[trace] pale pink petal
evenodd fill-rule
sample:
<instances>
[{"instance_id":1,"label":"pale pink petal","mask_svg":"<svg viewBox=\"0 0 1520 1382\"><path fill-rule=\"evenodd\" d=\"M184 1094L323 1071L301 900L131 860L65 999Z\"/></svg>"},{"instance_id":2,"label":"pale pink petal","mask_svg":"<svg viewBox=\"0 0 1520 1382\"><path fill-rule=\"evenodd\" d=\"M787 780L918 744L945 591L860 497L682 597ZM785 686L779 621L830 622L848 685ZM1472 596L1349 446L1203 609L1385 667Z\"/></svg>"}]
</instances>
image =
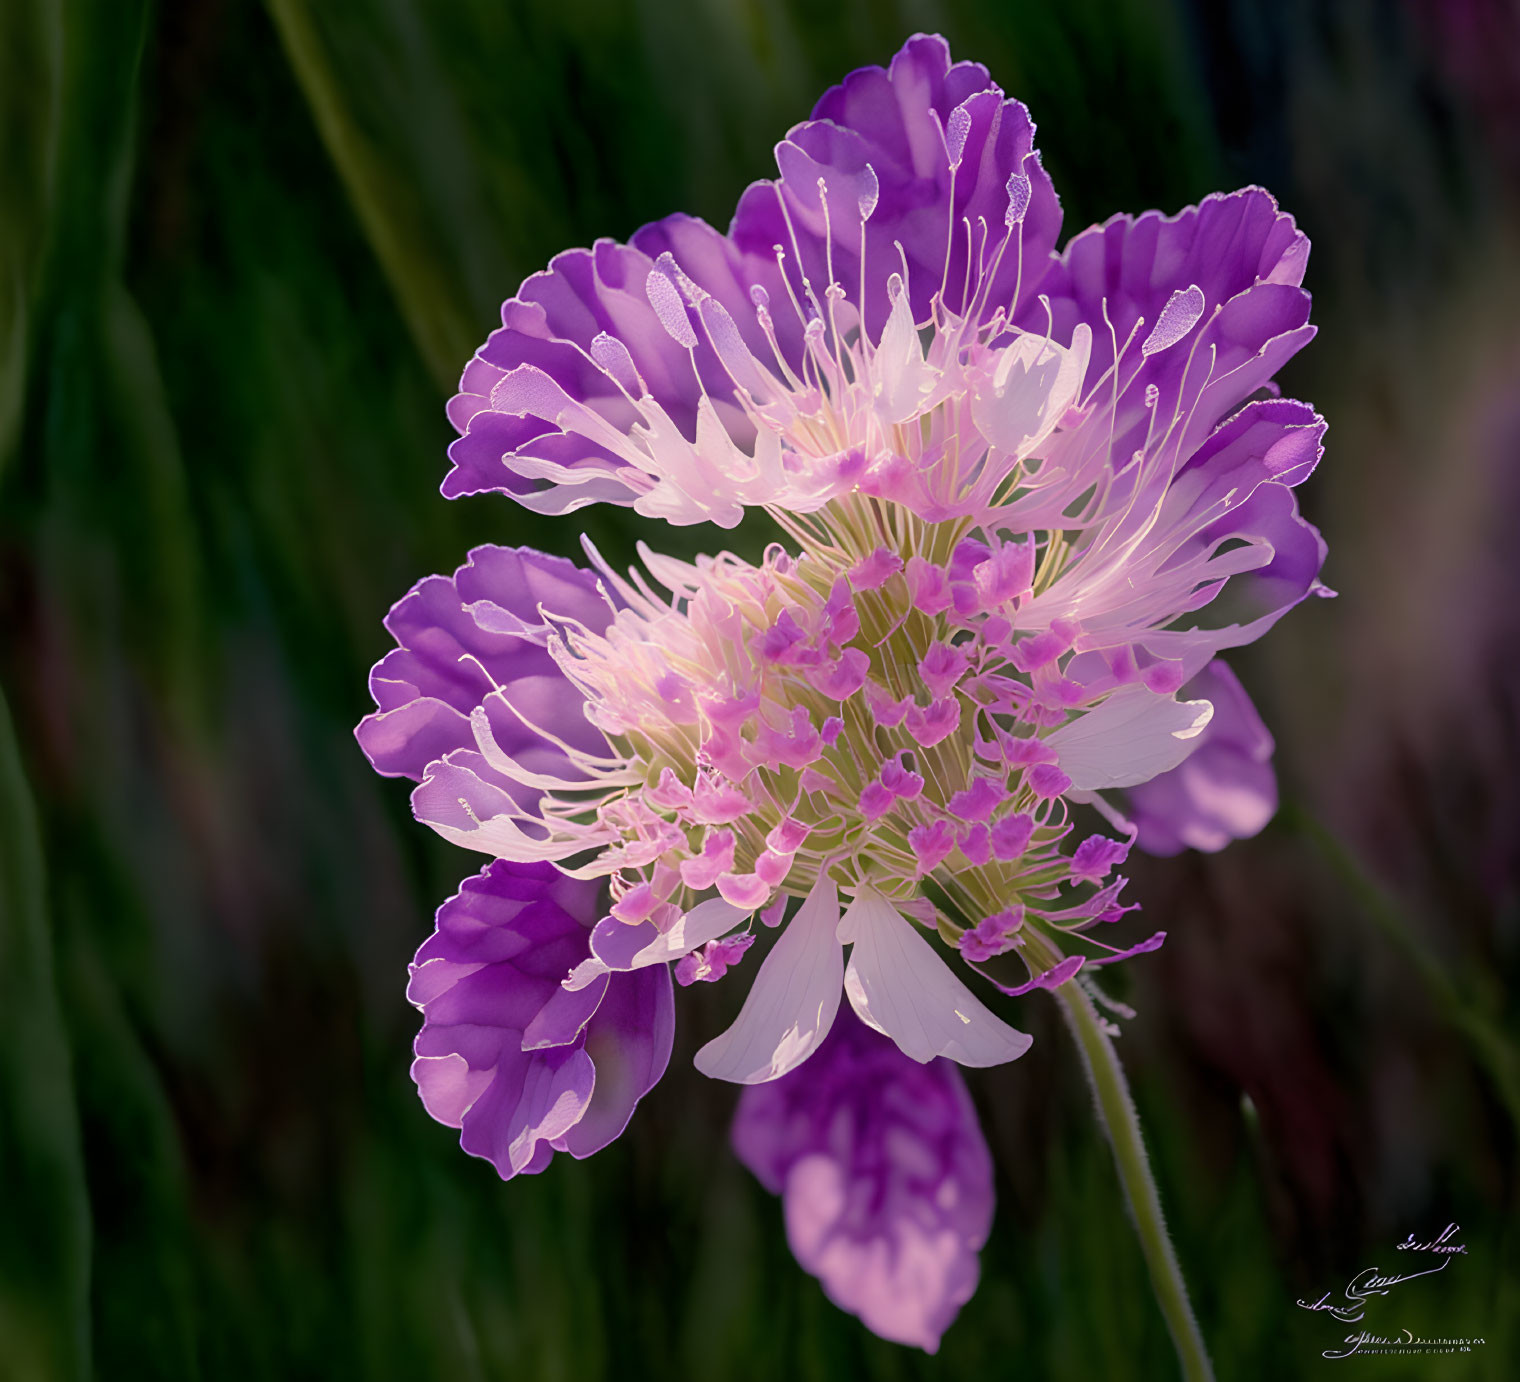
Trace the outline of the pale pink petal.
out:
<instances>
[{"instance_id":1,"label":"pale pink petal","mask_svg":"<svg viewBox=\"0 0 1520 1382\"><path fill-rule=\"evenodd\" d=\"M1051 734L1044 742L1059 754L1059 765L1078 792L1133 786L1177 766L1195 747L1193 740L1206 728L1213 713L1212 703L1205 700L1180 702L1171 696L1161 696L1137 684L1117 690L1099 705Z\"/></svg>"},{"instance_id":2,"label":"pale pink petal","mask_svg":"<svg viewBox=\"0 0 1520 1382\"><path fill-rule=\"evenodd\" d=\"M827 1035L837 1012L844 975L842 946L836 935L840 913L836 886L823 875L762 963L738 1017L727 1031L707 1044L696 1054L695 1067L709 1077L748 1085L775 1079L803 1062Z\"/></svg>"},{"instance_id":3,"label":"pale pink petal","mask_svg":"<svg viewBox=\"0 0 1520 1382\"><path fill-rule=\"evenodd\" d=\"M942 1054L964 1065L982 1067L1005 1063L1025 1054L1033 1039L1005 1024L983 1005L953 973L917 928L876 891L862 886L838 927L839 938L854 944L843 984L857 1015L870 1026L891 1038L906 1055L922 1063Z\"/></svg>"},{"instance_id":4,"label":"pale pink petal","mask_svg":"<svg viewBox=\"0 0 1520 1382\"><path fill-rule=\"evenodd\" d=\"M677 959L736 928L750 914L749 910L734 906L720 898L714 898L697 905L672 927L635 955L629 968L635 969Z\"/></svg>"},{"instance_id":5,"label":"pale pink petal","mask_svg":"<svg viewBox=\"0 0 1520 1382\"><path fill-rule=\"evenodd\" d=\"M1025 456L1046 439L1077 396L1086 371L1091 347L1091 331L1084 322L1076 328L1071 348L1031 334L1022 335L1002 351L990 378L972 393L972 414L979 430L996 448L1015 456Z\"/></svg>"}]
</instances>

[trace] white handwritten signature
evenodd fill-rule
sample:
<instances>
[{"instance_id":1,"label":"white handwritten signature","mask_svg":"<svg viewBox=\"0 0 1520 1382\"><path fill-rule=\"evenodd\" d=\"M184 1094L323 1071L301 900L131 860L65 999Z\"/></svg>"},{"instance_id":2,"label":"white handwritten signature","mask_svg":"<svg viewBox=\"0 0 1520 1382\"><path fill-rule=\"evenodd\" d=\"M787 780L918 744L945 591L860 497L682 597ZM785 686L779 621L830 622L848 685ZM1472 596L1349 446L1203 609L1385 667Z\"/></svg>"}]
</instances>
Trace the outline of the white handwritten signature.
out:
<instances>
[{"instance_id":1,"label":"white handwritten signature","mask_svg":"<svg viewBox=\"0 0 1520 1382\"><path fill-rule=\"evenodd\" d=\"M1367 1298L1374 1295L1386 1296L1394 1286L1413 1279L1443 1271L1449 1263L1449 1258L1438 1266L1424 1271L1392 1276L1380 1276L1376 1267L1369 1268L1352 1278L1345 1289L1346 1305L1332 1304L1328 1290L1319 1301L1310 1303L1300 1298L1296 1303L1302 1308L1312 1311L1327 1311L1344 1322L1358 1322L1364 1317Z\"/></svg>"},{"instance_id":2,"label":"white handwritten signature","mask_svg":"<svg viewBox=\"0 0 1520 1382\"><path fill-rule=\"evenodd\" d=\"M1334 1303L1328 1290L1318 1301L1312 1302L1300 1299L1296 1302L1299 1307L1315 1312L1327 1312L1343 1322L1359 1322L1364 1316L1368 1297L1387 1296L1394 1287L1411 1280L1443 1271L1454 1255L1467 1253L1466 1245L1455 1241L1455 1235L1460 1232L1460 1225L1448 1224L1441 1234L1429 1242L1416 1242L1413 1233L1404 1242L1396 1245L1396 1250L1436 1253L1444 1257L1438 1266L1420 1271L1388 1276L1381 1275L1377 1267L1367 1268L1349 1280L1344 1293L1346 1304Z\"/></svg>"}]
</instances>

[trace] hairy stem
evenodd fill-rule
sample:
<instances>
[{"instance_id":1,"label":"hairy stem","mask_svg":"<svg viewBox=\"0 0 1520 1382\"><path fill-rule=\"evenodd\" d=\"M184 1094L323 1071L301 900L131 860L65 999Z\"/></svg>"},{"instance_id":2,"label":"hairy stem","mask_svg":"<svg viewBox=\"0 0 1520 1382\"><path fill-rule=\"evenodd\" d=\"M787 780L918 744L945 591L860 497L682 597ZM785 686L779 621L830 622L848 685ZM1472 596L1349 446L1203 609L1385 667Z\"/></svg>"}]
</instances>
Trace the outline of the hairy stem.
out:
<instances>
[{"instance_id":1,"label":"hairy stem","mask_svg":"<svg viewBox=\"0 0 1520 1382\"><path fill-rule=\"evenodd\" d=\"M1113 1149L1117 1169L1148 1268L1153 1290L1176 1347L1185 1382L1212 1382L1214 1375L1192 1310L1178 1261L1167 1233L1157 1190L1145 1151L1138 1118L1118 1056L1087 993L1074 981L1055 990L1082 1056L1103 1125Z\"/></svg>"}]
</instances>

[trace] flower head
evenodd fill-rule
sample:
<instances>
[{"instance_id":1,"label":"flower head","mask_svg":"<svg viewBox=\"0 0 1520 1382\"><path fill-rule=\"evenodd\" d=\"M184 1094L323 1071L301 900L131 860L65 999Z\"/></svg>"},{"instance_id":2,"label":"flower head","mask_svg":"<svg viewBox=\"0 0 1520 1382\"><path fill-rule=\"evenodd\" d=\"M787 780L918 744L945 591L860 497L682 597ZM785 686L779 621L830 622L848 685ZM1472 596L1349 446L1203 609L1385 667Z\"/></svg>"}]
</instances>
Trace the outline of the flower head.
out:
<instances>
[{"instance_id":1,"label":"flower head","mask_svg":"<svg viewBox=\"0 0 1520 1382\"><path fill-rule=\"evenodd\" d=\"M513 678L485 693L467 717L472 741L429 764L414 798L418 815L452 840L519 863L550 861L577 878L609 878L611 902L570 985L677 959L718 942L781 894L807 900L790 925L798 939L765 956L736 1027L698 1055L699 1069L742 1082L773 1078L804 1060L825 1036L842 987L855 1008L919 1060L945 1054L973 1066L1013 1059L1029 1044L974 997L910 916L932 923L952 945L978 919L1018 906L1026 961L1041 974L1075 951L1101 964L1113 949L1086 936L1093 924L1114 919L1121 880L1104 885L1128 845L1099 835L1074 842L1070 796L1131 785L1177 766L1213 713L1210 701L1181 701L1092 659L1093 685L1067 675L1077 626L1064 622L1054 633L1064 652L1020 657L1034 637L1018 628L1022 596L924 615L903 568L863 591L854 588L849 555L828 550L795 558L774 547L757 568L728 555L691 565L645 554L670 596L603 569L604 607L591 622L542 607L543 622L518 634L530 659L546 650L600 741L593 747L534 723ZM683 975L715 978L727 969L726 949L719 967L692 960ZM965 958L994 958L982 942L958 947ZM527 736L508 750L499 727ZM841 886L855 899L846 913L837 897Z\"/></svg>"},{"instance_id":2,"label":"flower head","mask_svg":"<svg viewBox=\"0 0 1520 1382\"><path fill-rule=\"evenodd\" d=\"M481 548L452 580L431 577L391 612L399 648L378 665L361 741L381 771L416 778L415 813L446 838L494 857L490 879L565 877L598 898L595 921L553 952L561 993L523 1000L555 1015L557 1041L531 1057L533 1097L487 1094L527 1059L526 1026L475 1055L440 1037L437 1108L492 1125L497 1168L533 1169L591 1116L581 1028L560 1020L675 965L682 985L752 972L738 1017L695 1058L705 1074L776 1092L746 1095L741 1151L773 1189L806 1172L813 1189L786 1189L798 1252L871 1327L931 1345L974 1279L975 1224L851 1210L857 1185L916 1186L890 1156L863 1181L843 1155L762 1158L766 1119L841 1116L874 1148L887 1115L840 1099L831 1071L876 1062L886 1088L908 1088L905 1057L943 1091L962 1089L941 1058L981 1067L1016 1059L1031 1043L976 996L1056 988L1165 940L1113 945L1099 935L1129 911L1121 868L1131 845L1212 847L1258 828L1272 802L1266 733L1218 654L1256 638L1319 585L1324 543L1298 513L1293 489L1318 463L1324 425L1310 407L1270 395L1272 374L1313 335L1301 282L1308 242L1259 188L1213 198L1176 216L1117 217L1054 251L1061 216L1024 109L936 38L916 36L891 63L850 76L778 148L778 178L750 186L726 235L684 216L561 257L525 283L461 379L448 496L496 489L545 514L608 501L675 523L737 524L747 508L765 509L785 536L755 563L727 553L685 564L642 548L643 570L620 575L589 548L590 570L512 549ZM909 1237L943 1279L894 1327ZM647 1005L630 1039L647 1047L665 1019ZM758 917L777 934L746 964Z\"/></svg>"}]
</instances>

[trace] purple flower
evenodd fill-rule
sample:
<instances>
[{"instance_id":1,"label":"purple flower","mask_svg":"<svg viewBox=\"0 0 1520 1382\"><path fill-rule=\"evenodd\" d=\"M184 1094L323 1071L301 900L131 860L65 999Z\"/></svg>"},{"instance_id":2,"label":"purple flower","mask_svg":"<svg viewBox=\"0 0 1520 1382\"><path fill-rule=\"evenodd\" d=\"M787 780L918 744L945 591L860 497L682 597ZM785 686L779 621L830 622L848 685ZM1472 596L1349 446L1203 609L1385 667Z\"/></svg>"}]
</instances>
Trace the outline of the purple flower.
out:
<instances>
[{"instance_id":1,"label":"purple flower","mask_svg":"<svg viewBox=\"0 0 1520 1382\"><path fill-rule=\"evenodd\" d=\"M1254 836L1270 819L1277 809L1277 786L1271 760L1275 744L1233 671L1216 659L1184 690L1187 697L1207 699L1214 704L1214 717L1198 738L1198 746L1178 766L1128 790L1129 815L1138 830L1137 843L1151 854L1173 855L1186 848L1217 852L1235 839Z\"/></svg>"},{"instance_id":2,"label":"purple flower","mask_svg":"<svg viewBox=\"0 0 1520 1382\"><path fill-rule=\"evenodd\" d=\"M418 1062L424 1097L505 1174L539 1168L556 1147L582 1155L614 1134L669 1052L670 963L683 985L722 976L751 944L753 914L772 928L735 1021L695 1055L702 1073L746 1085L737 1145L765 1182L785 1192L792 1245L835 1297L880 1332L932 1346L971 1288L991 1200L985 1153L952 1062L980 1068L1018 1059L1031 1045L957 977L1012 995L1053 988L1165 940L1115 948L1093 934L1125 914L1122 842L1074 838L1074 805L1132 812L1144 848L1215 847L1261 826L1273 804L1269 738L1217 654L1253 641L1320 586L1325 544L1298 512L1294 489L1318 464L1325 424L1308 405L1270 396L1277 369L1309 339L1305 238L1260 188L1210 198L1175 215L1118 216L1055 249L1061 216L1025 110L938 38L917 35L889 65L851 73L777 148L778 177L747 189L726 235L683 215L557 258L511 299L453 398L450 496L497 490L547 515L608 501L672 523L731 525L763 506L787 536L754 564L727 553L687 563L644 549L646 572L622 577L588 548L596 575L530 552L482 547L453 578L424 581L387 621L400 646L375 669L376 710L357 733L379 771L415 778L414 812L447 839L499 859L441 912ZM609 889L607 914L495 899L497 885L550 887L557 868ZM510 938L477 965L464 942L486 933Z\"/></svg>"},{"instance_id":3,"label":"purple flower","mask_svg":"<svg viewBox=\"0 0 1520 1382\"><path fill-rule=\"evenodd\" d=\"M424 1014L411 1073L430 1115L460 1130L463 1150L491 1161L503 1178L544 1170L556 1150L583 1159L620 1135L639 1100L659 1080L668 1063L673 1037L673 1000L669 969L662 966L607 977L575 993L562 987L567 974L589 954L588 934L598 912L598 886L566 877L550 867L494 861L438 910L435 931L416 954L406 995Z\"/></svg>"},{"instance_id":4,"label":"purple flower","mask_svg":"<svg viewBox=\"0 0 1520 1382\"><path fill-rule=\"evenodd\" d=\"M991 1159L964 1083L954 1065L942 1059L921 1066L903 1056L894 1044L851 1017L843 1015L806 1066L773 1082L744 1089L731 1133L736 1153L767 1189L782 1196L788 1240L801 1265L820 1279L829 1297L879 1335L933 1352L978 1282L978 1251L989 1233L994 1205Z\"/></svg>"},{"instance_id":5,"label":"purple flower","mask_svg":"<svg viewBox=\"0 0 1520 1382\"><path fill-rule=\"evenodd\" d=\"M447 493L498 488L547 513L608 499L674 522L736 523L747 505L769 508L799 548L770 547L758 567L726 554L689 564L647 553L647 569L671 599L600 566L616 614L542 619L541 646L583 702L584 737L550 732L496 688L469 714L470 743L426 764L414 807L444 837L500 857L589 868L641 903L598 922L572 984L706 952L780 894L809 900L759 967L739 1022L697 1056L704 1073L741 1082L777 1077L824 1039L839 998L822 999L848 945L850 1002L916 1055L985 1064L1016 1058L1028 1040L978 1003L909 921L925 879L954 865L934 824L958 820L959 888L979 907L1022 906L1035 952L1060 958L1123 908L1112 889L1085 890L1110 872L1119 847L1090 842L1065 863L1069 804L1143 786L1193 755L1215 706L1176 694L1220 649L1254 639L1317 586L1324 545L1298 515L1292 490L1317 464L1323 424L1304 404L1251 397L1311 334L1301 280L1308 242L1255 188L1178 214L1108 221L1054 253L1059 210L1033 148L1030 119L973 64L952 64L943 40L918 36L884 69L855 72L778 148L779 179L750 187L726 237L683 217L560 259L528 282L465 375L451 411L462 432ZM894 790L886 768L910 753L938 766L912 795ZM799 850L761 845L791 815L815 832ZM856 522L861 492L893 521ZM1230 618L1210 608L1228 585Z\"/></svg>"}]
</instances>

